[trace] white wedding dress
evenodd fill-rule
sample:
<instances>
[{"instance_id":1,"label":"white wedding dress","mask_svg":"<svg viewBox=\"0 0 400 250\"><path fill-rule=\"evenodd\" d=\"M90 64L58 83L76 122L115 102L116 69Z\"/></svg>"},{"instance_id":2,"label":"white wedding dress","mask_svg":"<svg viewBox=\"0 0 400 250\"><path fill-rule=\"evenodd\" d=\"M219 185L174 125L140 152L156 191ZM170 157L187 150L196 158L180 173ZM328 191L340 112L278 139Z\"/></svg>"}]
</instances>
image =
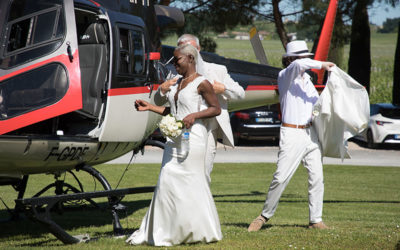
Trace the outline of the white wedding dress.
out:
<instances>
[{"instance_id":1,"label":"white wedding dress","mask_svg":"<svg viewBox=\"0 0 400 250\"><path fill-rule=\"evenodd\" d=\"M161 246L170 246L180 244L199 242L211 242L221 240L222 236L218 214L205 175L205 155L207 139L207 132L202 120L198 118L190 129L190 150L186 158L182 159L177 156L180 145L180 136L174 141L168 138L164 150L162 164L158 180L149 209L142 221L140 228L129 237L126 242L134 245L146 243L150 245ZM189 114L198 111L204 100L197 92L197 86L206 78L198 77L179 92L176 104L174 98L178 84L172 86L170 91L167 95L170 105L172 114L181 120Z\"/></svg>"}]
</instances>

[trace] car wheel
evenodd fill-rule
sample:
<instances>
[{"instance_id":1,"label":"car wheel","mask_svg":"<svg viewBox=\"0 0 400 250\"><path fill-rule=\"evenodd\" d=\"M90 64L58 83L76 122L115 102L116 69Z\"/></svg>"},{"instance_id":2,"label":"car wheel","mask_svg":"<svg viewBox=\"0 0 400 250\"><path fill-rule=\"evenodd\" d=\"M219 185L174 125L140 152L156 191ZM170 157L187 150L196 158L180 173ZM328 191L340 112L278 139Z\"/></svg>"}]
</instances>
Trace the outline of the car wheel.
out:
<instances>
[{"instance_id":1,"label":"car wheel","mask_svg":"<svg viewBox=\"0 0 400 250\"><path fill-rule=\"evenodd\" d=\"M238 136L234 136L234 144L235 146L239 146L239 145L241 142L240 138Z\"/></svg>"},{"instance_id":2,"label":"car wheel","mask_svg":"<svg viewBox=\"0 0 400 250\"><path fill-rule=\"evenodd\" d=\"M280 137L278 137L280 136L276 137L273 139L274 145L280 146L279 145Z\"/></svg>"},{"instance_id":3,"label":"car wheel","mask_svg":"<svg viewBox=\"0 0 400 250\"><path fill-rule=\"evenodd\" d=\"M378 144L374 143L373 139L373 135L372 130L368 130L367 133L367 144L368 148L372 148L373 149L377 148L377 145Z\"/></svg>"}]
</instances>

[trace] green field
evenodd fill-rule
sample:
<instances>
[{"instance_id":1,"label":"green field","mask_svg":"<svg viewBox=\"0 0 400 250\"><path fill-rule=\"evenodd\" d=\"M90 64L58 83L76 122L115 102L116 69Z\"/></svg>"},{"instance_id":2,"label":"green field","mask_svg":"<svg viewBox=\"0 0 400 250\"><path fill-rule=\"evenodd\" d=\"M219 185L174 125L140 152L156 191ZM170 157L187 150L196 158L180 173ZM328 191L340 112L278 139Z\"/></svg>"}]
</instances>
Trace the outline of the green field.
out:
<instances>
[{"instance_id":1,"label":"green field","mask_svg":"<svg viewBox=\"0 0 400 250\"><path fill-rule=\"evenodd\" d=\"M175 247L179 249L396 249L400 248L400 169L391 167L341 166L324 165L325 185L324 208L324 221L331 229L322 231L308 229L307 177L306 169L300 166L284 193L275 215L263 229L254 233L247 233L248 225L260 212L266 195L266 191L275 169L275 164L259 163L261 164L216 164L213 174L212 190L220 218L224 238L220 242L209 244L194 244ZM0 222L0 249L56 248L67 249L114 249L131 248L121 239L111 238L112 227L110 214L104 211L87 209L83 211L65 212L62 216L54 214L53 218L72 235L88 233L95 240L85 244L65 246L52 235L48 233L40 226L26 219L13 222ZM138 228L150 202L151 194L127 195L122 202L129 208L121 217L121 224L129 233ZM147 186L156 184L160 164L135 164L130 167L119 187ZM101 171L113 187L115 187L126 165L101 165L96 168ZM30 180L26 196L30 196L54 179L50 175L33 175ZM10 207L17 194L10 187L0 187L0 196ZM95 190L93 179L84 173L78 172L84 183L86 192ZM5 219L7 215L4 205L0 202L0 218ZM153 247L139 246L135 249L145 249ZM71 177L67 176L65 180L74 183ZM100 190L99 183L95 189Z\"/></svg>"},{"instance_id":2,"label":"green field","mask_svg":"<svg viewBox=\"0 0 400 250\"><path fill-rule=\"evenodd\" d=\"M371 61L372 65L371 70L370 99L370 103L388 102L392 102L393 73L395 48L397 40L397 33L388 34L372 33L371 38ZM254 54L250 41L245 41L221 38L216 40L218 46L216 52L220 55L228 58L232 58L254 62L258 62ZM280 40L264 40L262 43L266 53L269 62L272 66L281 67L281 57L284 51ZM344 64L339 66L345 71L347 71L347 63L349 51L349 45L346 45L344 51ZM164 44L172 45L176 45L177 36L172 36L163 41ZM309 48L311 48L313 44L309 44Z\"/></svg>"}]
</instances>

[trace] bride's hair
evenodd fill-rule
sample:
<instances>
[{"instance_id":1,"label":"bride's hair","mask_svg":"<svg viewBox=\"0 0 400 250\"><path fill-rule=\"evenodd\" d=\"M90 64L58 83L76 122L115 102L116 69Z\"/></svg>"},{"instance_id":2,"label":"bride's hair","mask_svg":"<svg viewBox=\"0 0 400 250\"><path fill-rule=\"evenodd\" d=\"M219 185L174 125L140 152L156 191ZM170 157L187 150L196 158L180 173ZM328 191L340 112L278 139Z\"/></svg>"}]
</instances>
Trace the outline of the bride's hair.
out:
<instances>
[{"instance_id":1,"label":"bride's hair","mask_svg":"<svg viewBox=\"0 0 400 250\"><path fill-rule=\"evenodd\" d=\"M195 62L197 62L198 56L198 52L196 48L190 44L186 44L179 46L175 49L181 52L182 54L187 55L191 55L194 59Z\"/></svg>"}]
</instances>

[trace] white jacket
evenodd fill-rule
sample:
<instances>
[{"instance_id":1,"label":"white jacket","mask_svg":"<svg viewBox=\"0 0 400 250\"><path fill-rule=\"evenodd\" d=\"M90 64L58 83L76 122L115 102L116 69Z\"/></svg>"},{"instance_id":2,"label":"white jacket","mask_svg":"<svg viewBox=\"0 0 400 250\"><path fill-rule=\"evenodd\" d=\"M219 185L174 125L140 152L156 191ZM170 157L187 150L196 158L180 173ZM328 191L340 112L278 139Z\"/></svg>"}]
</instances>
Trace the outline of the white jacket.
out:
<instances>
[{"instance_id":1,"label":"white jacket","mask_svg":"<svg viewBox=\"0 0 400 250\"><path fill-rule=\"evenodd\" d=\"M234 99L241 99L245 97L245 92L243 88L236 82L232 79L228 73L227 68L223 65L212 63L204 62L205 76L212 85L215 80L225 85L225 90L222 94L218 94L217 96L221 109L221 113L215 118L210 118L217 120L219 126L219 130L218 135L220 135L222 139L222 144L233 147L234 145L234 141L230 121L228 110L228 104L229 100Z\"/></svg>"},{"instance_id":2,"label":"white jacket","mask_svg":"<svg viewBox=\"0 0 400 250\"><path fill-rule=\"evenodd\" d=\"M322 147L322 155L335 158L350 158L347 149L347 140L367 128L370 111L369 98L366 89L338 67L333 67L329 73L329 77L326 85L313 109L313 125L315 128Z\"/></svg>"}]
</instances>

